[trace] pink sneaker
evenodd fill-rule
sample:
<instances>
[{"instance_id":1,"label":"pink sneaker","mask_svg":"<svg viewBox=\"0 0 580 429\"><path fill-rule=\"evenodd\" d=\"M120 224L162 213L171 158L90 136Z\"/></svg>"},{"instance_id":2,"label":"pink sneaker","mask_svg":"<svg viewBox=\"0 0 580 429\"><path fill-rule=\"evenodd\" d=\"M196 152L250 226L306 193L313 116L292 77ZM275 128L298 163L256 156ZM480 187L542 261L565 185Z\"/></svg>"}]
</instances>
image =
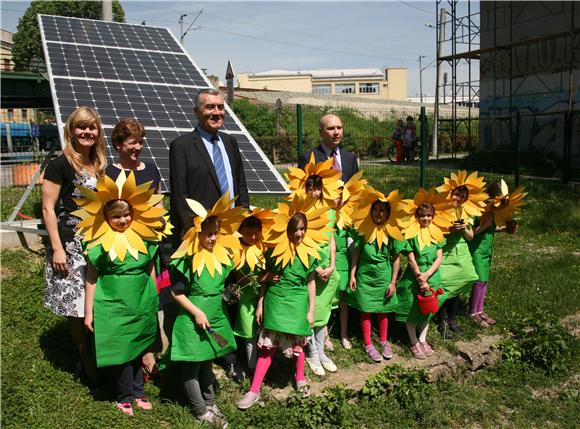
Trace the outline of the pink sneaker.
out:
<instances>
[{"instance_id":1,"label":"pink sneaker","mask_svg":"<svg viewBox=\"0 0 580 429\"><path fill-rule=\"evenodd\" d=\"M135 400L137 407L143 410L151 410L153 407L152 403L145 397L140 397L142 398L136 398Z\"/></svg>"},{"instance_id":2,"label":"pink sneaker","mask_svg":"<svg viewBox=\"0 0 580 429\"><path fill-rule=\"evenodd\" d=\"M385 343L381 343L382 351L382 355L384 359L391 359L393 356L393 350L387 340Z\"/></svg>"},{"instance_id":3,"label":"pink sneaker","mask_svg":"<svg viewBox=\"0 0 580 429\"><path fill-rule=\"evenodd\" d=\"M131 417L135 416L134 415L133 409L131 403L118 403L117 401L116 405L117 409L121 410L123 413Z\"/></svg>"},{"instance_id":4,"label":"pink sneaker","mask_svg":"<svg viewBox=\"0 0 580 429\"><path fill-rule=\"evenodd\" d=\"M364 347L370 359L377 363L382 361L384 359L381 355L375 348L372 344L369 345Z\"/></svg>"},{"instance_id":5,"label":"pink sneaker","mask_svg":"<svg viewBox=\"0 0 580 429\"><path fill-rule=\"evenodd\" d=\"M426 342L421 342L419 343L425 356L427 357L432 356L434 352L430 345Z\"/></svg>"},{"instance_id":6,"label":"pink sneaker","mask_svg":"<svg viewBox=\"0 0 580 429\"><path fill-rule=\"evenodd\" d=\"M416 343L416 344L410 347L410 350L413 355L413 357L417 359L421 359L421 360L426 358L426 356L420 343Z\"/></svg>"},{"instance_id":7,"label":"pink sneaker","mask_svg":"<svg viewBox=\"0 0 580 429\"><path fill-rule=\"evenodd\" d=\"M493 325L497 323L497 321L489 317L486 313L482 312L480 315L481 319L482 319L489 325Z\"/></svg>"}]
</instances>

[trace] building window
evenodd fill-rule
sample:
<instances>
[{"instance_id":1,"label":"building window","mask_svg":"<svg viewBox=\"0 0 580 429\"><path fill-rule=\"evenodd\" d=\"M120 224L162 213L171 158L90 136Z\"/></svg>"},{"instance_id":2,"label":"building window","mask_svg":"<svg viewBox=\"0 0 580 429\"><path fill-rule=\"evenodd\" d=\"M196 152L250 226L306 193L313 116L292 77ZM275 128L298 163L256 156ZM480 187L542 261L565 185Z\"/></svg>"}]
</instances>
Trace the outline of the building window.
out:
<instances>
[{"instance_id":1,"label":"building window","mask_svg":"<svg viewBox=\"0 0 580 429\"><path fill-rule=\"evenodd\" d=\"M28 121L28 110L26 109L21 109L21 111L22 121L24 122Z\"/></svg>"},{"instance_id":2,"label":"building window","mask_svg":"<svg viewBox=\"0 0 580 429\"><path fill-rule=\"evenodd\" d=\"M331 85L329 84L326 84L322 85L313 85L312 88L312 93L315 95L331 95Z\"/></svg>"},{"instance_id":3,"label":"building window","mask_svg":"<svg viewBox=\"0 0 580 429\"><path fill-rule=\"evenodd\" d=\"M10 71L11 68L11 64L10 59L3 58L3 70L6 71Z\"/></svg>"},{"instance_id":4,"label":"building window","mask_svg":"<svg viewBox=\"0 0 580 429\"><path fill-rule=\"evenodd\" d=\"M359 86L359 93L364 94L374 94L379 92L379 84L377 83L360 83Z\"/></svg>"},{"instance_id":5,"label":"building window","mask_svg":"<svg viewBox=\"0 0 580 429\"><path fill-rule=\"evenodd\" d=\"M14 121L14 110L12 109L7 109L7 116L8 121Z\"/></svg>"},{"instance_id":6,"label":"building window","mask_svg":"<svg viewBox=\"0 0 580 429\"><path fill-rule=\"evenodd\" d=\"M336 94L354 94L355 92L355 84L353 83L351 84L336 84L335 87Z\"/></svg>"}]
</instances>

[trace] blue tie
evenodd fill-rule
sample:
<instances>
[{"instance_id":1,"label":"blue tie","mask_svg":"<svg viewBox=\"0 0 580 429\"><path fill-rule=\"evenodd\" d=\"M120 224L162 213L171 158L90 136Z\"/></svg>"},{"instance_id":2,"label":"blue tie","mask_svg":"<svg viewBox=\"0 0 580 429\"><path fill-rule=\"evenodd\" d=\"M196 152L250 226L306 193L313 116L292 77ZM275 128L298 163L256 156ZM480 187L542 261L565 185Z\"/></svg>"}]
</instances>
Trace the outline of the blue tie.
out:
<instances>
[{"instance_id":1,"label":"blue tie","mask_svg":"<svg viewBox=\"0 0 580 429\"><path fill-rule=\"evenodd\" d=\"M216 134L210 138L210 142L212 143L213 147L213 161L217 177L219 182L222 196L228 191L229 187L226 173L222 155L219 146L218 147L219 138Z\"/></svg>"}]
</instances>

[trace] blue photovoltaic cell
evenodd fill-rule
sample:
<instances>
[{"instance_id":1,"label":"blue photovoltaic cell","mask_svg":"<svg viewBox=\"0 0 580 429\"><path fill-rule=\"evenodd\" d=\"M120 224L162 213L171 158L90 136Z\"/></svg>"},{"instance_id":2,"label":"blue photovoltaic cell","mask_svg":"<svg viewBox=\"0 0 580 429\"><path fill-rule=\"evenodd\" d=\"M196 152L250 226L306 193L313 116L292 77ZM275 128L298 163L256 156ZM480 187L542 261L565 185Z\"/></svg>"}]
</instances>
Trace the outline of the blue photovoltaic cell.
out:
<instances>
[{"instance_id":1,"label":"blue photovoltaic cell","mask_svg":"<svg viewBox=\"0 0 580 429\"><path fill-rule=\"evenodd\" d=\"M169 145L177 137L192 130L197 124L194 108L194 99L199 90L211 87L205 77L177 42L168 29L138 25L45 15L39 15L42 38L58 122L61 130L69 114L79 106L94 107L100 115L108 140L115 124L122 118L135 118L146 126L145 145L140 157L143 161L155 163L162 176L161 190L166 193L169 189ZM286 193L284 181L230 109L226 106L226 114L222 130L233 135L240 145L249 191L253 193ZM108 144L107 155L111 163L117 155Z\"/></svg>"}]
</instances>

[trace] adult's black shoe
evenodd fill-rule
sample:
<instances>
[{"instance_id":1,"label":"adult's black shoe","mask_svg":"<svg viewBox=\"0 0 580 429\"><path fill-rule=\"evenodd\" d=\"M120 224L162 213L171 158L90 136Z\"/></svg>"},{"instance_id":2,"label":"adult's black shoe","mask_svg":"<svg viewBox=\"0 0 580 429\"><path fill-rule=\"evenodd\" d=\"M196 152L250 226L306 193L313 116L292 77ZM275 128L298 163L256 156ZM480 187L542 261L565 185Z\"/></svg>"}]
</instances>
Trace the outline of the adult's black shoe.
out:
<instances>
[{"instance_id":1,"label":"adult's black shoe","mask_svg":"<svg viewBox=\"0 0 580 429\"><path fill-rule=\"evenodd\" d=\"M454 320L449 320L448 323L449 329L459 337L465 336L464 335L464 331L458 326L456 321Z\"/></svg>"},{"instance_id":2,"label":"adult's black shoe","mask_svg":"<svg viewBox=\"0 0 580 429\"><path fill-rule=\"evenodd\" d=\"M235 382L235 383L240 384L242 383L244 378L242 372L238 366L236 362L231 364L227 364L226 374L228 378Z\"/></svg>"}]
</instances>

